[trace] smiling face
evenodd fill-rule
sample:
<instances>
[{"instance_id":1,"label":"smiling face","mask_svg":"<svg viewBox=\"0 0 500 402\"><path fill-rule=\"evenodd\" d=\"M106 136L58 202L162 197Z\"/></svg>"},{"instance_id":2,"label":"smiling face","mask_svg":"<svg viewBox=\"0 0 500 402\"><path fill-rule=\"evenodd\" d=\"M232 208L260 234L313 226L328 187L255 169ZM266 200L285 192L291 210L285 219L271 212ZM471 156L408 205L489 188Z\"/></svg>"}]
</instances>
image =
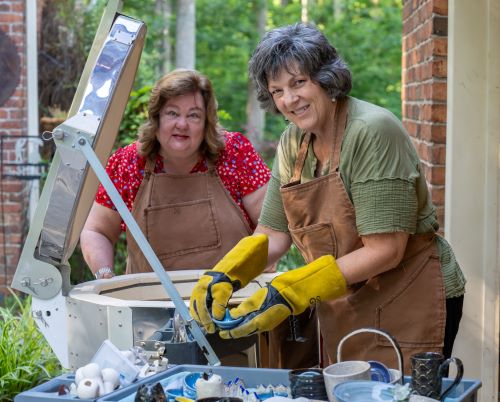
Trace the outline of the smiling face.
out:
<instances>
[{"instance_id":1,"label":"smiling face","mask_svg":"<svg viewBox=\"0 0 500 402\"><path fill-rule=\"evenodd\" d=\"M204 137L206 114L204 99L199 92L195 92L171 98L163 105L160 111L159 120L159 128L157 134L157 139L161 146L160 154L167 160L181 160L192 159L195 163L200 155L199 149Z\"/></svg>"},{"instance_id":2,"label":"smiling face","mask_svg":"<svg viewBox=\"0 0 500 402\"><path fill-rule=\"evenodd\" d=\"M268 89L271 94L277 108L283 115L287 119L303 130L309 131L321 136L331 130L333 112L332 111L332 102L327 93L320 85L310 79L310 77L299 72L297 68L288 70L282 69L275 78L268 77Z\"/></svg>"}]
</instances>

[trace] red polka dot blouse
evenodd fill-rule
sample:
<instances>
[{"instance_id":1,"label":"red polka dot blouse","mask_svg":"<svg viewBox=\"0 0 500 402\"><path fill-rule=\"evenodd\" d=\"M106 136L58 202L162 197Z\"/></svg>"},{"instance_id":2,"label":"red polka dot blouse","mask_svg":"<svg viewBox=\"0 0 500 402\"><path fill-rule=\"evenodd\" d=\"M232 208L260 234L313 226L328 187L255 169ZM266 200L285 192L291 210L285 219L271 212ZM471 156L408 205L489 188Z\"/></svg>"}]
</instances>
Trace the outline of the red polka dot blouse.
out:
<instances>
[{"instance_id":1,"label":"red polka dot blouse","mask_svg":"<svg viewBox=\"0 0 500 402\"><path fill-rule=\"evenodd\" d=\"M260 188L269 181L271 172L248 139L238 132L225 132L226 147L221 152L215 166L218 174L224 186L240 208L251 227L255 228L243 206L242 198ZM109 158L106 168L107 172L130 211L143 178L146 160L137 153L137 141L129 145L119 149ZM109 208L116 209L103 186L99 185L96 197L96 202ZM154 170L156 174L165 172L162 157L158 154ZM193 167L191 173L203 172L207 171L206 161L202 160ZM122 220L122 230L125 231L125 225Z\"/></svg>"}]
</instances>

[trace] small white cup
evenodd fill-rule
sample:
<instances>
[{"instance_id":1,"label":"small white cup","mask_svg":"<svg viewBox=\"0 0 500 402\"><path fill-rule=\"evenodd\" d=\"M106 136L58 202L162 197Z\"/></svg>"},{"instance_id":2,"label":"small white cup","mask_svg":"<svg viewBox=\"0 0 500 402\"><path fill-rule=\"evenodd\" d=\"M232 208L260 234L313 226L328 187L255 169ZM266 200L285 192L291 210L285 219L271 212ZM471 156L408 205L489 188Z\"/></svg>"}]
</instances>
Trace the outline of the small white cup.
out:
<instances>
[{"instance_id":1,"label":"small white cup","mask_svg":"<svg viewBox=\"0 0 500 402\"><path fill-rule=\"evenodd\" d=\"M329 402L338 402L334 395L333 390L336 385L346 381L357 380L371 380L370 364L365 361L343 361L331 365L323 369L323 373L325 385Z\"/></svg>"}]
</instances>

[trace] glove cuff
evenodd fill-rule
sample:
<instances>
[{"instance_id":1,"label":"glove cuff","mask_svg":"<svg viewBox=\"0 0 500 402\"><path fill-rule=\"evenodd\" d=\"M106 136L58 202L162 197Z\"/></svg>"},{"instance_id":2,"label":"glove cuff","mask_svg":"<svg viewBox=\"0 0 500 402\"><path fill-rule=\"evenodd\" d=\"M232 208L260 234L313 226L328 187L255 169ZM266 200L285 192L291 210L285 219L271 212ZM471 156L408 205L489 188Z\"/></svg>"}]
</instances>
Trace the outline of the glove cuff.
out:
<instances>
[{"instance_id":1,"label":"glove cuff","mask_svg":"<svg viewBox=\"0 0 500 402\"><path fill-rule=\"evenodd\" d=\"M239 282L241 287L245 287L248 283L262 272L267 264L268 252L268 239L267 235L261 234L249 236L243 238L219 261L213 269L216 272L221 272L227 275L231 282Z\"/></svg>"},{"instance_id":2,"label":"glove cuff","mask_svg":"<svg viewBox=\"0 0 500 402\"><path fill-rule=\"evenodd\" d=\"M347 285L345 279L336 262L334 256L328 255L319 258L307 265L285 273L275 278L271 283L289 303L293 310L293 314L300 314L308 307L319 302L335 299L346 294L347 290Z\"/></svg>"}]
</instances>

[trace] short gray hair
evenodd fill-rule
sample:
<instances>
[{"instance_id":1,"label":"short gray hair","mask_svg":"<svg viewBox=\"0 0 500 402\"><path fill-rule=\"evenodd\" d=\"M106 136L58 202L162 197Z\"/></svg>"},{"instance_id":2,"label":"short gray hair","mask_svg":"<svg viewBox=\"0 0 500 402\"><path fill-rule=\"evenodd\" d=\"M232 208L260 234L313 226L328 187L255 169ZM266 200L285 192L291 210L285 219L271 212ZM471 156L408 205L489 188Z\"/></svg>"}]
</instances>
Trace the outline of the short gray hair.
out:
<instances>
[{"instance_id":1,"label":"short gray hair","mask_svg":"<svg viewBox=\"0 0 500 402\"><path fill-rule=\"evenodd\" d=\"M262 108L267 111L277 113L279 112L268 89L268 78L276 78L282 69L291 72L296 65L300 72L307 75L321 86L332 98L341 99L347 96L352 87L352 78L351 73L347 65L321 31L312 25L301 23L290 25L276 28L267 32L256 47L249 61L249 76L253 80L257 90L257 98Z\"/></svg>"}]
</instances>

